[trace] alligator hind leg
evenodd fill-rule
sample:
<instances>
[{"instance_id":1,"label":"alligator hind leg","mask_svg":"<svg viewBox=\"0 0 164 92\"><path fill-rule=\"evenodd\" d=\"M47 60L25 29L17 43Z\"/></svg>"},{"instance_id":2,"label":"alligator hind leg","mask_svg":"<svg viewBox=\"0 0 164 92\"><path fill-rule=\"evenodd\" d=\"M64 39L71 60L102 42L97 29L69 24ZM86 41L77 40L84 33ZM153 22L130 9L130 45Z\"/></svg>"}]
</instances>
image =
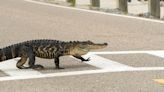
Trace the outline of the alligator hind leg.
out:
<instances>
[{"instance_id":1,"label":"alligator hind leg","mask_svg":"<svg viewBox=\"0 0 164 92\"><path fill-rule=\"evenodd\" d=\"M22 46L20 49L19 57L20 55L21 57L21 58L17 63L17 67L21 69L26 69L30 68L35 69L41 69L45 68L41 65L35 65L35 55L32 48L27 46ZM29 64L28 62L29 66L30 67L25 67L24 68L23 63L24 65L27 60L28 57L29 59Z\"/></svg>"},{"instance_id":2,"label":"alligator hind leg","mask_svg":"<svg viewBox=\"0 0 164 92\"><path fill-rule=\"evenodd\" d=\"M30 67L27 67L23 66L26 62L27 61L27 57L21 57L21 59L17 62L16 66L18 67L16 68L22 69L26 69Z\"/></svg>"}]
</instances>

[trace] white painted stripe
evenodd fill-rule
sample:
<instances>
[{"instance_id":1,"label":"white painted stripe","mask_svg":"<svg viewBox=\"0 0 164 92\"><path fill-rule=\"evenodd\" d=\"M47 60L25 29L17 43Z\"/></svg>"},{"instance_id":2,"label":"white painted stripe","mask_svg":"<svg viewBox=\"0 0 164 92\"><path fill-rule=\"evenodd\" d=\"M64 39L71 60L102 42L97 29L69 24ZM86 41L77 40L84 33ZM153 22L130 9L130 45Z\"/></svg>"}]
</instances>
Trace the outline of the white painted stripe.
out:
<instances>
[{"instance_id":1,"label":"white painted stripe","mask_svg":"<svg viewBox=\"0 0 164 92\"><path fill-rule=\"evenodd\" d=\"M51 77L66 76L79 75L84 74L88 74L101 73L102 71L102 73L107 70L86 70L84 71L78 71L68 72L54 73L47 74L41 75L35 75L25 76L21 76L7 77L0 77L0 81L14 80L27 79L40 78Z\"/></svg>"},{"instance_id":2,"label":"white painted stripe","mask_svg":"<svg viewBox=\"0 0 164 92\"><path fill-rule=\"evenodd\" d=\"M23 0L25 1L37 4L43 5L56 7L68 9L77 10L87 12L100 14L114 16L128 18L142 20L152 22L160 23L164 23L164 21L152 19L145 18L139 17L130 16L117 14L103 12L90 10L83 9L71 7L68 7L59 5L47 3L37 1L31 0Z\"/></svg>"},{"instance_id":3,"label":"white painted stripe","mask_svg":"<svg viewBox=\"0 0 164 92\"><path fill-rule=\"evenodd\" d=\"M35 70L31 69L18 69L16 66L17 61L15 60L20 58L15 58L17 59L13 59L5 61L0 63L0 70L1 70L7 74L11 76L21 76L32 75L36 75L41 74L41 73Z\"/></svg>"},{"instance_id":4,"label":"white painted stripe","mask_svg":"<svg viewBox=\"0 0 164 92\"><path fill-rule=\"evenodd\" d=\"M148 52L148 54L149 54L163 58L164 58L164 51L160 51L156 52L155 51L153 52Z\"/></svg>"},{"instance_id":5,"label":"white painted stripe","mask_svg":"<svg viewBox=\"0 0 164 92\"><path fill-rule=\"evenodd\" d=\"M153 54L159 53L163 53L164 51L164 50L146 50L144 51L112 51L98 52L90 52L87 54L140 54L144 53L146 54L150 54L153 53L151 54L155 53Z\"/></svg>"},{"instance_id":6,"label":"white painted stripe","mask_svg":"<svg viewBox=\"0 0 164 92\"><path fill-rule=\"evenodd\" d=\"M131 70L127 70L130 71L151 71L164 70L164 67L137 67L139 68L135 68Z\"/></svg>"},{"instance_id":7,"label":"white painted stripe","mask_svg":"<svg viewBox=\"0 0 164 92\"><path fill-rule=\"evenodd\" d=\"M91 54L93 55L89 54L88 54L83 57L85 58L86 56L86 58L90 57L91 60L88 62L84 62L91 65L102 69L115 70L125 70L129 69L129 70L134 68L127 65L116 62L102 57L95 55Z\"/></svg>"},{"instance_id":8,"label":"white painted stripe","mask_svg":"<svg viewBox=\"0 0 164 92\"><path fill-rule=\"evenodd\" d=\"M150 50L148 51L112 51L106 52L108 51L104 52L91 52L87 53L92 55L93 54L99 54L103 55L110 54L149 54L163 58L164 58L164 50Z\"/></svg>"},{"instance_id":9,"label":"white painted stripe","mask_svg":"<svg viewBox=\"0 0 164 92\"><path fill-rule=\"evenodd\" d=\"M46 74L38 75L33 75L19 76L0 77L0 81L4 81L15 80L30 79L41 78L47 78L54 77L69 76L81 75L92 74L106 73L115 72L128 72L143 71L151 71L160 70L164 70L164 67L140 67L142 68L138 68L123 70L116 70L106 69L92 70L78 71L69 72L55 73Z\"/></svg>"}]
</instances>

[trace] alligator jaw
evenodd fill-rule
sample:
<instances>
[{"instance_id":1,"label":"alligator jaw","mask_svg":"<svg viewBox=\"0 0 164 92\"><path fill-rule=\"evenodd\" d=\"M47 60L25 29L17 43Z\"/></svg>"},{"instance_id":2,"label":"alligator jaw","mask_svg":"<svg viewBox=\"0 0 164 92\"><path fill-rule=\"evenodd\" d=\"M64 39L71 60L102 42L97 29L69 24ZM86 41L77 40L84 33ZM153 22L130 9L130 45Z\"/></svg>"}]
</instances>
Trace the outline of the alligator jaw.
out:
<instances>
[{"instance_id":1,"label":"alligator jaw","mask_svg":"<svg viewBox=\"0 0 164 92\"><path fill-rule=\"evenodd\" d=\"M102 43L104 44L93 44L89 45L89 49L92 50L101 49L107 47L108 44L106 43Z\"/></svg>"}]
</instances>

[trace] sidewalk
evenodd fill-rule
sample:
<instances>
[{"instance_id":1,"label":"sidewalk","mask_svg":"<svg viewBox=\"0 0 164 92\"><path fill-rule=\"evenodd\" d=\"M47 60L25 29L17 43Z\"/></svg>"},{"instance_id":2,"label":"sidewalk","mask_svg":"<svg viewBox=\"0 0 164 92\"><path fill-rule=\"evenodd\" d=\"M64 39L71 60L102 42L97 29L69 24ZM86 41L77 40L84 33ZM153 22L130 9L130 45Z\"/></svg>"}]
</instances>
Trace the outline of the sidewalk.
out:
<instances>
[{"instance_id":1,"label":"sidewalk","mask_svg":"<svg viewBox=\"0 0 164 92\"><path fill-rule=\"evenodd\" d=\"M130 15L137 15L142 14L140 15L147 13L148 11L148 2L140 2L137 0L132 0L132 2L129 2L128 5L128 11ZM100 11L108 12L113 13L117 13L119 12L112 9L115 9L117 8L117 5L116 0L109 0L111 1L107 0L100 0ZM76 6L74 7L86 9L90 9L90 0L76 0ZM66 1L67 0L34 0L36 1L40 1L44 2L53 3L66 6L70 6L69 5ZM161 2L161 18L164 18L164 2Z\"/></svg>"}]
</instances>

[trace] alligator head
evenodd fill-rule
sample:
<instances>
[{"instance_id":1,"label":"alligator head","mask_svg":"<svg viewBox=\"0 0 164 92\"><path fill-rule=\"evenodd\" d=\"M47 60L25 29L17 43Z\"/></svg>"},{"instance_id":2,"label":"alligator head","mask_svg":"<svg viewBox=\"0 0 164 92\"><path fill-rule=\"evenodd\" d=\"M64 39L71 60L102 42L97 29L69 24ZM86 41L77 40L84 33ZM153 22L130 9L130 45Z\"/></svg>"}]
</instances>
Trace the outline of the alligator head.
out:
<instances>
[{"instance_id":1,"label":"alligator head","mask_svg":"<svg viewBox=\"0 0 164 92\"><path fill-rule=\"evenodd\" d=\"M89 51L94 50L101 49L107 47L108 44L106 43L94 43L90 41L85 41L81 42L74 42L76 43L72 42L74 44L71 49L70 51L70 55L83 55L88 53Z\"/></svg>"}]
</instances>

